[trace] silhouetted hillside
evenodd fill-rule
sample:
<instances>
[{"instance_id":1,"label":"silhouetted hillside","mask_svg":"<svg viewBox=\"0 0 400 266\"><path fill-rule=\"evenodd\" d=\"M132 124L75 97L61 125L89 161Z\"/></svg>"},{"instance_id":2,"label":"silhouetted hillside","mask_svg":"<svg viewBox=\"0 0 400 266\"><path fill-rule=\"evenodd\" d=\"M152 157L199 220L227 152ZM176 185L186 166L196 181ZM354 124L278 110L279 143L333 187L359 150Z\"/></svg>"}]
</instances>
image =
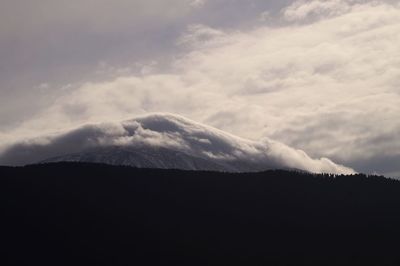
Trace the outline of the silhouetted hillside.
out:
<instances>
[{"instance_id":1,"label":"silhouetted hillside","mask_svg":"<svg viewBox=\"0 0 400 266\"><path fill-rule=\"evenodd\" d=\"M275 265L400 265L400 254L397 249L400 238L400 182L381 177L312 175L305 173L274 171L246 174L140 169L92 164L57 163L19 168L0 168L0 204L2 216L1 242L6 245L2 249L2 260L7 260L8 265L31 265L36 264L69 265Z\"/></svg>"}]
</instances>

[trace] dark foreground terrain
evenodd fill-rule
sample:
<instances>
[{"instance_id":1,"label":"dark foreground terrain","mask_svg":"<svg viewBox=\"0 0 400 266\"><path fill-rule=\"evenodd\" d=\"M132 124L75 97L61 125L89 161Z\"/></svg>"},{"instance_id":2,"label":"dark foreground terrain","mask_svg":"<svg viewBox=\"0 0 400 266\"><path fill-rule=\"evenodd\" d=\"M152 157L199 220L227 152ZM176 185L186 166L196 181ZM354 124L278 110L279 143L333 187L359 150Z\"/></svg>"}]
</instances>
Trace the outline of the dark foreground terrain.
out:
<instances>
[{"instance_id":1,"label":"dark foreground terrain","mask_svg":"<svg viewBox=\"0 0 400 266\"><path fill-rule=\"evenodd\" d=\"M91 164L58 163L20 168L0 168L1 241L3 245L1 252L2 265L218 265L400 265L400 182L379 177L351 176L332 177L281 171L246 174L232 174L167 170L149 170Z\"/></svg>"}]
</instances>

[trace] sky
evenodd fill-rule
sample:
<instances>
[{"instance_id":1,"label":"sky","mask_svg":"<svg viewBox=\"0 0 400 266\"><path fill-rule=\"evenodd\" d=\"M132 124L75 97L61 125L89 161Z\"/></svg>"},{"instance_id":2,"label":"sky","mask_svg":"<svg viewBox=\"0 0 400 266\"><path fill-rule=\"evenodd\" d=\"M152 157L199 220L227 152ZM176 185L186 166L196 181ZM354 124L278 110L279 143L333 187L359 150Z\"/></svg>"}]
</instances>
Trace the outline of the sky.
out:
<instances>
[{"instance_id":1,"label":"sky","mask_svg":"<svg viewBox=\"0 0 400 266\"><path fill-rule=\"evenodd\" d=\"M398 1L336 0L325 1L319 0L281 1L259 0L72 0L68 1L48 0L0 0L0 152L11 144L44 134L72 129L87 123L118 121L153 112L175 113L251 140L270 138L305 152L314 157L326 157L358 171L400 177L400 5Z\"/></svg>"}]
</instances>

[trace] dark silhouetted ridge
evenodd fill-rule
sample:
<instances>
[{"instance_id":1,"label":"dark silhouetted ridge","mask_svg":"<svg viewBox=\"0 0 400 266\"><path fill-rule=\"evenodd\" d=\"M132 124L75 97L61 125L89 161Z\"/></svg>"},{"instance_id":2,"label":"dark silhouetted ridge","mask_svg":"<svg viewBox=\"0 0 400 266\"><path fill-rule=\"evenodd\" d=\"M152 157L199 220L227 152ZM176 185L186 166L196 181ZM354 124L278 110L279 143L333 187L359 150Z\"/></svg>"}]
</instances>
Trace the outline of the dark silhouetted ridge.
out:
<instances>
[{"instance_id":1,"label":"dark silhouetted ridge","mask_svg":"<svg viewBox=\"0 0 400 266\"><path fill-rule=\"evenodd\" d=\"M15 168L0 167L0 203L3 223L1 236L3 265L234 265L400 265L398 246L400 239L400 182L382 177L358 175L348 176L317 175L279 170L248 174L135 168L83 163L56 163Z\"/></svg>"}]
</instances>

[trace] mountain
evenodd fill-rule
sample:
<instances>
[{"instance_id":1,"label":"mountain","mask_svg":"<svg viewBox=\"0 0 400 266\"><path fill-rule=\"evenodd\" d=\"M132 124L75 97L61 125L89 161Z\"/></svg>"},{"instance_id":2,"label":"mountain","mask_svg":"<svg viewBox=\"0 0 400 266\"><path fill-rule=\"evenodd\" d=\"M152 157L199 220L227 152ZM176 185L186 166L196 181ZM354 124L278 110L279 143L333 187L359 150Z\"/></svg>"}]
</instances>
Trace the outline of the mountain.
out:
<instances>
[{"instance_id":1,"label":"mountain","mask_svg":"<svg viewBox=\"0 0 400 266\"><path fill-rule=\"evenodd\" d=\"M40 162L44 163L65 161L106 163L116 165L125 165L150 168L172 168L190 170L213 170L233 172L248 172L272 169L296 169L319 173L326 172L330 173L347 174L355 173L353 169L334 163L326 158L312 159L305 152L291 148L281 143L266 138L260 141L247 140L209 126L201 124L177 115L165 114L152 114L117 123L107 123L86 125L73 130L18 143L13 145L0 155L0 164L9 165L22 165Z\"/></svg>"},{"instance_id":2,"label":"mountain","mask_svg":"<svg viewBox=\"0 0 400 266\"><path fill-rule=\"evenodd\" d=\"M2 248L0 265L194 265L283 265L294 266L305 265L350 266L359 265L390 266L400 265L400 254L398 250L400 235L400 181L366 175L336 176L274 170L254 173L232 173L152 169L140 169L123 166L80 163L52 163L22 167L0 167L0 206L2 221L0 244Z\"/></svg>"},{"instance_id":3,"label":"mountain","mask_svg":"<svg viewBox=\"0 0 400 266\"><path fill-rule=\"evenodd\" d=\"M120 165L131 166L139 168L179 169L186 170L193 170L204 169L216 171L224 171L228 167L209 160L194 157L181 152L167 149L161 147L157 148L151 147L142 148L116 147L109 147L107 148L99 148L93 149L83 152L56 157L45 160L39 163L66 162L82 162L103 163L111 165ZM231 168L232 171L239 170Z\"/></svg>"}]
</instances>

